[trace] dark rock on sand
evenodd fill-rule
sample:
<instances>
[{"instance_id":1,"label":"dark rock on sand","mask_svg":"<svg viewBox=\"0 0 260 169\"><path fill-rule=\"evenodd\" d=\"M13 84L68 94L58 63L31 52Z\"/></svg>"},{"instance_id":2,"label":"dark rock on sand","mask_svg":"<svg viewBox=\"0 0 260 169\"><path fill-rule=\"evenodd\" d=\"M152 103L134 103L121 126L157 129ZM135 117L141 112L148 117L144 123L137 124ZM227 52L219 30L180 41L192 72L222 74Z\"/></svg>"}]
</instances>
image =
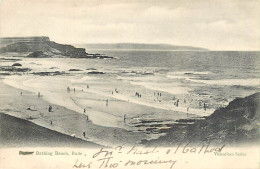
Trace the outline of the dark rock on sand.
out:
<instances>
[{"instance_id":1,"label":"dark rock on sand","mask_svg":"<svg viewBox=\"0 0 260 169\"><path fill-rule=\"evenodd\" d=\"M177 124L170 128L166 130L167 134L157 139L148 141L143 139L143 144L150 146L169 146L176 145L183 142L187 142L200 143L206 141L210 141L215 144L228 144L233 145L247 143L255 143L260 141L260 134L259 130L260 124L260 94L259 92L244 98L238 98L229 103L227 107L216 110L211 116L207 117L203 120L196 121L194 124L181 126Z\"/></svg>"},{"instance_id":2,"label":"dark rock on sand","mask_svg":"<svg viewBox=\"0 0 260 169\"><path fill-rule=\"evenodd\" d=\"M77 69L69 69L69 71L81 71L83 70Z\"/></svg>"},{"instance_id":3,"label":"dark rock on sand","mask_svg":"<svg viewBox=\"0 0 260 169\"><path fill-rule=\"evenodd\" d=\"M1 66L0 69L0 71L17 72L27 72L32 70L29 68L18 68L14 66Z\"/></svg>"},{"instance_id":4,"label":"dark rock on sand","mask_svg":"<svg viewBox=\"0 0 260 169\"><path fill-rule=\"evenodd\" d=\"M39 126L29 121L21 119L8 115L1 113L0 114L0 147L55 147L101 147L101 146L78 138L74 138L70 136Z\"/></svg>"},{"instance_id":5,"label":"dark rock on sand","mask_svg":"<svg viewBox=\"0 0 260 169\"><path fill-rule=\"evenodd\" d=\"M87 68L89 69L85 69L88 70L98 70L94 68Z\"/></svg>"},{"instance_id":6,"label":"dark rock on sand","mask_svg":"<svg viewBox=\"0 0 260 169\"><path fill-rule=\"evenodd\" d=\"M36 75L45 76L51 76L60 75L67 74L65 72L55 71L53 72L33 72L32 74Z\"/></svg>"},{"instance_id":7,"label":"dark rock on sand","mask_svg":"<svg viewBox=\"0 0 260 169\"><path fill-rule=\"evenodd\" d=\"M15 63L11 66L21 66L23 65L19 63Z\"/></svg>"},{"instance_id":8,"label":"dark rock on sand","mask_svg":"<svg viewBox=\"0 0 260 169\"><path fill-rule=\"evenodd\" d=\"M104 72L92 71L93 72L89 72L86 74L106 74Z\"/></svg>"}]
</instances>

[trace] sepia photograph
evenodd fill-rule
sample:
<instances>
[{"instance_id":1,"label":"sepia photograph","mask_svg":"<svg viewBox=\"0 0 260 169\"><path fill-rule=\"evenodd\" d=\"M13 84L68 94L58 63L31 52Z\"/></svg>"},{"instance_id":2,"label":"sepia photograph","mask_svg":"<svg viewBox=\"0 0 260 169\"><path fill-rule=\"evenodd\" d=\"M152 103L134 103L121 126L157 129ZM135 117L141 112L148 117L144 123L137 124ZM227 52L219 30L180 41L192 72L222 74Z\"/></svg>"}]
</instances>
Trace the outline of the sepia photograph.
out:
<instances>
[{"instance_id":1,"label":"sepia photograph","mask_svg":"<svg viewBox=\"0 0 260 169\"><path fill-rule=\"evenodd\" d=\"M259 168L260 112L260 0L200 0L196 1L188 0L37 0L0 0L0 168L6 169L23 168L29 169L40 168L46 169L75 168L115 168L119 169L130 168L160 168L164 169L183 168L233 168Z\"/></svg>"}]
</instances>

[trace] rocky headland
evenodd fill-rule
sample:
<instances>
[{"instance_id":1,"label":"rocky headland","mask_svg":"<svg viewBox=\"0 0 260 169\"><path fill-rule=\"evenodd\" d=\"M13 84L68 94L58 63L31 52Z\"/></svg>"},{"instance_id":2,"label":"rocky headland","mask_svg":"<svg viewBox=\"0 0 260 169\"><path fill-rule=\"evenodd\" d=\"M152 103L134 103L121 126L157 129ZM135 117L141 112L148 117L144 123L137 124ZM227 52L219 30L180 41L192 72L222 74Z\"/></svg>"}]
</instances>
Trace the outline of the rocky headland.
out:
<instances>
[{"instance_id":1,"label":"rocky headland","mask_svg":"<svg viewBox=\"0 0 260 169\"><path fill-rule=\"evenodd\" d=\"M1 38L0 41L1 48L0 49L0 53L28 53L24 56L26 57L40 58L55 57L59 57L80 58L99 58L97 59L113 58L113 57L100 54L97 53L95 54L86 53L85 48L77 48L71 45L60 44L52 41L50 41L49 37L22 37L16 38L18 37L10 38L12 37L8 38Z\"/></svg>"},{"instance_id":2,"label":"rocky headland","mask_svg":"<svg viewBox=\"0 0 260 169\"><path fill-rule=\"evenodd\" d=\"M224 108L217 109L213 114L201 120L197 120L192 124L185 124L181 123L172 125L170 129L166 129L162 132L168 133L165 135L151 141L143 140L143 144L147 146L172 146L177 145L181 143L185 143L189 142L193 143L210 142L216 144L228 144L233 145L250 143L255 143L260 141L260 134L259 130L260 122L260 94L259 92L244 98L238 98L230 102L228 106Z\"/></svg>"}]
</instances>

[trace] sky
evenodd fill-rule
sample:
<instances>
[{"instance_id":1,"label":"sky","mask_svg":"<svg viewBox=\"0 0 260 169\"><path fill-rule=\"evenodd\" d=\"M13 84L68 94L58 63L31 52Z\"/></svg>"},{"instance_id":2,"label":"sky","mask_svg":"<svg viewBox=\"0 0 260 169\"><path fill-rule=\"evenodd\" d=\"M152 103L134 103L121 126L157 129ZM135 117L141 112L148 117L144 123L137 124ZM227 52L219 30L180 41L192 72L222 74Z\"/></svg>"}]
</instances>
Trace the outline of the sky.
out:
<instances>
[{"instance_id":1,"label":"sky","mask_svg":"<svg viewBox=\"0 0 260 169\"><path fill-rule=\"evenodd\" d=\"M230 0L226 1L222 0L160 0L0 0L0 37L27 36L49 36L52 41L69 44L92 43L160 43L185 46L203 47L212 50L260 50L260 0Z\"/></svg>"}]
</instances>

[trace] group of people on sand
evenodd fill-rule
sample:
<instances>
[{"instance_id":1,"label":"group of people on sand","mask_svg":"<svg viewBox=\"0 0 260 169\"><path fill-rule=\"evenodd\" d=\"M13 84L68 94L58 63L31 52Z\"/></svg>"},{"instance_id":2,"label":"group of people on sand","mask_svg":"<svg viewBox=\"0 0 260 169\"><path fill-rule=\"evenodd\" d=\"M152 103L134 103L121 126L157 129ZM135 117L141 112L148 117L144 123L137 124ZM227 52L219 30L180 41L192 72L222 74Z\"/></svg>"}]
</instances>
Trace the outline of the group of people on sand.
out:
<instances>
[{"instance_id":1,"label":"group of people on sand","mask_svg":"<svg viewBox=\"0 0 260 169\"><path fill-rule=\"evenodd\" d=\"M154 92L154 96L157 98L153 100L156 101L157 99L160 103L161 102L161 98L162 94L159 92Z\"/></svg>"},{"instance_id":2,"label":"group of people on sand","mask_svg":"<svg viewBox=\"0 0 260 169\"><path fill-rule=\"evenodd\" d=\"M157 98L162 96L163 95L159 92L154 92L154 96L157 96Z\"/></svg>"},{"instance_id":3,"label":"group of people on sand","mask_svg":"<svg viewBox=\"0 0 260 169\"><path fill-rule=\"evenodd\" d=\"M174 102L174 104L177 108L179 105L179 100L178 98L176 102Z\"/></svg>"},{"instance_id":4,"label":"group of people on sand","mask_svg":"<svg viewBox=\"0 0 260 169\"><path fill-rule=\"evenodd\" d=\"M136 97L141 98L141 94L138 92L136 92L135 95Z\"/></svg>"},{"instance_id":5,"label":"group of people on sand","mask_svg":"<svg viewBox=\"0 0 260 169\"><path fill-rule=\"evenodd\" d=\"M86 113L86 108L84 108L84 113L83 113L86 117L86 121L90 120L89 119L88 115Z\"/></svg>"},{"instance_id":6,"label":"group of people on sand","mask_svg":"<svg viewBox=\"0 0 260 169\"><path fill-rule=\"evenodd\" d=\"M70 93L71 90L69 86L67 88L67 93ZM77 91L75 90L77 89L73 88L74 93ZM89 89L89 85L87 85L87 89ZM83 92L83 89L80 90Z\"/></svg>"}]
</instances>

